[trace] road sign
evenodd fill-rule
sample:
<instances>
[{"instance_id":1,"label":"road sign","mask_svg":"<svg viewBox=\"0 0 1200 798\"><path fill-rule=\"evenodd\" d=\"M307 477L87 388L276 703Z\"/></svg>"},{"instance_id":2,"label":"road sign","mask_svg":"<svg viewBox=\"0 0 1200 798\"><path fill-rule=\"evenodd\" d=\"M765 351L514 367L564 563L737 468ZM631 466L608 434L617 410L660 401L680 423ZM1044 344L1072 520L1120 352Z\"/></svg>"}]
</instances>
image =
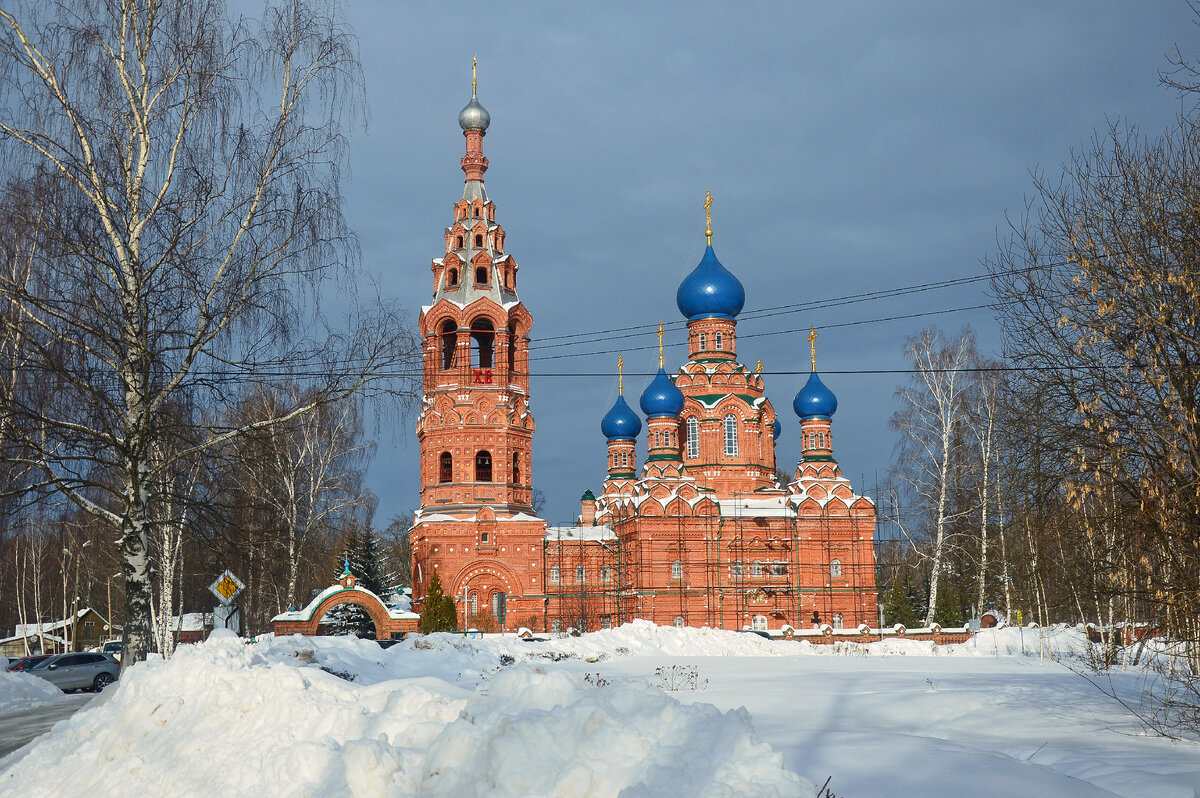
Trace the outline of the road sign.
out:
<instances>
[{"instance_id":1,"label":"road sign","mask_svg":"<svg viewBox=\"0 0 1200 798\"><path fill-rule=\"evenodd\" d=\"M230 605L245 587L244 583L229 570L225 570L209 588L212 593L223 605Z\"/></svg>"}]
</instances>

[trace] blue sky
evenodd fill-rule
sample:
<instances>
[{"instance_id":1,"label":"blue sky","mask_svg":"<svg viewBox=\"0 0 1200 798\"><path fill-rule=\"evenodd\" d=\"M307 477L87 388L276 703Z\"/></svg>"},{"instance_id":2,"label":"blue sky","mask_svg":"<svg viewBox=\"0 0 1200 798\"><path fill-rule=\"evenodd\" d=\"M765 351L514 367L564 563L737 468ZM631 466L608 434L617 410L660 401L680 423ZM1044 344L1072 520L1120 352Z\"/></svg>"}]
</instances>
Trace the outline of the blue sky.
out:
<instances>
[{"instance_id":1,"label":"blue sky","mask_svg":"<svg viewBox=\"0 0 1200 798\"><path fill-rule=\"evenodd\" d=\"M789 406L808 369L807 329L818 328L818 365L840 402L834 425L837 460L868 496L891 462L893 394L903 375L834 373L903 368L903 339L932 323L952 332L972 323L985 351L998 354L1002 345L990 309L848 326L833 325L985 304L986 283L850 305L825 305L840 296L981 274L1009 215L1020 213L1032 192L1031 169L1051 173L1109 121L1130 120L1151 134L1169 126L1181 100L1157 82L1171 44L1200 52L1200 32L1186 3L760 3L448 4L358 1L348 11L360 40L371 122L352 142L347 211L361 243L365 269L415 316L431 294L430 260L442 254L451 204L461 196L463 139L455 118L470 96L470 57L479 56L479 97L493 118L483 147L491 165L485 180L519 267L519 293L533 315L534 483L548 495L544 516L557 523L576 515L579 495L603 481L605 446L598 422L616 397L615 354L588 354L623 347L627 372L650 373L657 365L654 324L668 321L668 369L686 358L675 289L703 254L704 189L712 189L716 254L746 287L746 310L815 302L802 312L750 319L739 324L739 360L751 366L761 357L770 397L785 424L777 455L791 469L799 455L798 423ZM414 421L384 414L370 430L379 443L367 484L380 498L379 523L418 503ZM596 331L643 325L638 336L616 340ZM626 376L626 393L635 401L650 376ZM546 348L554 337L582 333L575 346Z\"/></svg>"}]
</instances>

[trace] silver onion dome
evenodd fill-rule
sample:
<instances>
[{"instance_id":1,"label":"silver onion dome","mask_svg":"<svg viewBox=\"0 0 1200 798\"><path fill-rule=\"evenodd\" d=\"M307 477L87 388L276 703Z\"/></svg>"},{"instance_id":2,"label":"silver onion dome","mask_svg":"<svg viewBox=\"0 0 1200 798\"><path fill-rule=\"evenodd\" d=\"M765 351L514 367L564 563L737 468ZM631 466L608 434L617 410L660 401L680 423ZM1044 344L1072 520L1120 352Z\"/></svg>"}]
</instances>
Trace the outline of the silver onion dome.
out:
<instances>
[{"instance_id":1,"label":"silver onion dome","mask_svg":"<svg viewBox=\"0 0 1200 798\"><path fill-rule=\"evenodd\" d=\"M478 101L474 96L471 100L461 111L458 118L460 126L463 130L477 130L486 131L490 123L490 114Z\"/></svg>"}]
</instances>

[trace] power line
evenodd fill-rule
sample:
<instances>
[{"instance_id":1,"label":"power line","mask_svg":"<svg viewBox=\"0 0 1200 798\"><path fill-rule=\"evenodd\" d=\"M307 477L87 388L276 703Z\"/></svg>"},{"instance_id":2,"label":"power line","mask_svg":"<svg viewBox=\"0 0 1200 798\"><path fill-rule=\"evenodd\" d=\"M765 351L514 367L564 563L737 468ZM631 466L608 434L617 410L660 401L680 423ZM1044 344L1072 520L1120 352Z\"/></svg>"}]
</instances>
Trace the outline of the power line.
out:
<instances>
[{"instance_id":1,"label":"power line","mask_svg":"<svg viewBox=\"0 0 1200 798\"><path fill-rule=\"evenodd\" d=\"M739 314L739 321L752 320L808 310L845 305L890 298L976 283L998 276L989 272L962 277L843 295L826 299L813 300L747 310ZM575 344L565 343L544 345L544 342L608 335L609 339L634 337L630 335L615 336L610 334L654 331L657 327L657 321L651 324L633 325L608 329L558 335L534 339L537 348L545 349ZM1066 261L1056 261L1018 269L1011 270L1005 274L1014 275L1039 269L1074 266ZM686 326L687 320L673 320L664 322L665 329L674 329Z\"/></svg>"}]
</instances>

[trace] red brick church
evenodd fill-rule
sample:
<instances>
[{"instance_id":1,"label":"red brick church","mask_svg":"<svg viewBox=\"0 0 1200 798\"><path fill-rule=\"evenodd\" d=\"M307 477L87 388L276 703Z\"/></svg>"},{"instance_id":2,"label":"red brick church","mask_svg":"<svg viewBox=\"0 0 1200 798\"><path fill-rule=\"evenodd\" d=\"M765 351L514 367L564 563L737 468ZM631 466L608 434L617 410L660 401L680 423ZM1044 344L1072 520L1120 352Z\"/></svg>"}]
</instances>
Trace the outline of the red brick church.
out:
<instances>
[{"instance_id":1,"label":"red brick church","mask_svg":"<svg viewBox=\"0 0 1200 798\"><path fill-rule=\"evenodd\" d=\"M792 404L800 420L801 457L791 482L780 484L774 447L783 427L766 392L760 366L751 370L737 360L737 317L746 301L743 286L717 259L709 226L704 257L678 288L676 304L687 321L689 358L672 376L666 372L659 329L660 369L638 399L647 430L645 456L639 469L637 448L643 420L624 400L622 378L617 401L600 423L608 443L607 474L599 493L585 492L577 525L551 527L532 509L532 440L528 347L532 317L517 295L517 269L483 182L488 163L481 146L491 118L474 93L458 118L465 137L464 189L445 234L445 254L432 262L433 297L418 321L424 341L423 399L417 429L421 460L420 506L412 529L414 607L418 610L433 570L477 626L545 631L605 628L639 618L666 625L771 630L826 624L838 629L878 623L873 540L876 521L874 502L856 493L834 459L831 421L838 402L816 373L814 344L811 373Z\"/></svg>"}]
</instances>

